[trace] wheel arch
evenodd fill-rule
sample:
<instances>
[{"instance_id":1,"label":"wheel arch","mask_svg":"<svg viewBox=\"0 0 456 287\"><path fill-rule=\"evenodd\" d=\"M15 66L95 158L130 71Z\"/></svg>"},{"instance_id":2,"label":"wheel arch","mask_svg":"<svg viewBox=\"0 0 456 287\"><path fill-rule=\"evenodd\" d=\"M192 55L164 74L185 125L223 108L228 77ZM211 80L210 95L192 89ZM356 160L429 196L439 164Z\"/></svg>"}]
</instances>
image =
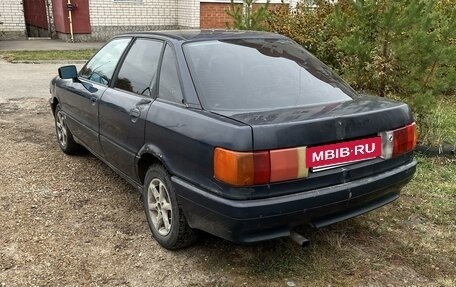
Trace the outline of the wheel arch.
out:
<instances>
[{"instance_id":1,"label":"wheel arch","mask_svg":"<svg viewBox=\"0 0 456 287\"><path fill-rule=\"evenodd\" d=\"M52 114L55 115L55 111L58 104L59 104L59 99L58 101L57 97L53 96L50 101L51 104Z\"/></svg>"},{"instance_id":2,"label":"wheel arch","mask_svg":"<svg viewBox=\"0 0 456 287\"><path fill-rule=\"evenodd\" d=\"M141 184L144 184L145 176L149 167L154 164L161 164L169 173L169 169L167 163L166 158L159 148L155 146L150 144L145 144L141 149L137 156L137 160L136 164L137 174Z\"/></svg>"}]
</instances>

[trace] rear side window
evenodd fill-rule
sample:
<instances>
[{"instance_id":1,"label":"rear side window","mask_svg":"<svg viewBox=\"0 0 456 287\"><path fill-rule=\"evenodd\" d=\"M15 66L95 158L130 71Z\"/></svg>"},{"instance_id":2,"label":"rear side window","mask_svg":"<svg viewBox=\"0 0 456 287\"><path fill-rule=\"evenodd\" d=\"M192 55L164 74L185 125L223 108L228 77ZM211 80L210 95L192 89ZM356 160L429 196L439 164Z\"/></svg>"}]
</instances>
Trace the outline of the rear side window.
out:
<instances>
[{"instance_id":1,"label":"rear side window","mask_svg":"<svg viewBox=\"0 0 456 287\"><path fill-rule=\"evenodd\" d=\"M201 102L204 108L210 110L254 111L314 105L345 101L355 97L356 93L327 67L307 51L289 39L233 39L231 40L217 40L193 42L184 45L184 53Z\"/></svg>"},{"instance_id":2,"label":"rear side window","mask_svg":"<svg viewBox=\"0 0 456 287\"><path fill-rule=\"evenodd\" d=\"M177 65L177 61L174 53L171 47L168 45L165 50L162 62L160 74L159 89L159 98L170 101L178 103L183 103L183 98L178 74Z\"/></svg>"},{"instance_id":3,"label":"rear side window","mask_svg":"<svg viewBox=\"0 0 456 287\"><path fill-rule=\"evenodd\" d=\"M137 39L133 44L128 53L121 67L114 86L116 88L142 95L151 95L151 84L155 81L159 59L162 49L163 43L159 41L148 39Z\"/></svg>"},{"instance_id":4,"label":"rear side window","mask_svg":"<svg viewBox=\"0 0 456 287\"><path fill-rule=\"evenodd\" d=\"M107 44L83 67L79 73L79 76L98 83L106 85L110 82L115 69L118 62L120 58L131 39L132 38L119 38L113 40Z\"/></svg>"}]
</instances>

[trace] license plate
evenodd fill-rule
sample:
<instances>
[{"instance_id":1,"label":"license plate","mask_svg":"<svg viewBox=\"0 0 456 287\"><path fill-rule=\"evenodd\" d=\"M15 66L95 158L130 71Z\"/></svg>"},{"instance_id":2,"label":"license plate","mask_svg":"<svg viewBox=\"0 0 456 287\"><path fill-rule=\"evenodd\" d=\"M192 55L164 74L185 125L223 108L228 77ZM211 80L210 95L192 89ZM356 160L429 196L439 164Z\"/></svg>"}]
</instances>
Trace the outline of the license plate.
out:
<instances>
[{"instance_id":1,"label":"license plate","mask_svg":"<svg viewBox=\"0 0 456 287\"><path fill-rule=\"evenodd\" d=\"M323 167L336 166L341 164L353 162L375 158L381 156L382 152L382 145L381 136L344 142L313 147L308 147L306 150L306 168L319 168Z\"/></svg>"}]
</instances>

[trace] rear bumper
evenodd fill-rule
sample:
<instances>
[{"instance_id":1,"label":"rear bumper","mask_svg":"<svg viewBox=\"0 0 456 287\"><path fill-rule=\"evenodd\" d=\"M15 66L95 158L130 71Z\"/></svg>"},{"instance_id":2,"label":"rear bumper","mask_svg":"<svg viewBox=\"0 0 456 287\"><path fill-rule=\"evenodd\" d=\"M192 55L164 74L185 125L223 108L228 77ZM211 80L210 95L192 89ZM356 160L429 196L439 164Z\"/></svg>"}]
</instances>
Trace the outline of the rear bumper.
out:
<instances>
[{"instance_id":1,"label":"rear bumper","mask_svg":"<svg viewBox=\"0 0 456 287\"><path fill-rule=\"evenodd\" d=\"M282 196L251 200L231 200L211 194L177 177L172 177L177 195L190 226L202 230L231 241L244 243L253 242L288 236L294 227L308 223L318 228L354 217L380 207L398 198L401 189L412 177L416 169L416 160L409 163L377 175L325 188Z\"/></svg>"}]
</instances>

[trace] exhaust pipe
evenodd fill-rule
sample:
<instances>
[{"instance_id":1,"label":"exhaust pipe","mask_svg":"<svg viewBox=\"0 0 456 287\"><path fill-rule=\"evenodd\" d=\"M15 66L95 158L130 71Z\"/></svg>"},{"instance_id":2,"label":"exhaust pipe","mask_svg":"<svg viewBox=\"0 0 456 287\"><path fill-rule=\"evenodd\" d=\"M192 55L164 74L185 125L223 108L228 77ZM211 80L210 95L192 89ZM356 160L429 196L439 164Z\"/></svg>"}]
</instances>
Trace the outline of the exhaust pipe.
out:
<instances>
[{"instance_id":1,"label":"exhaust pipe","mask_svg":"<svg viewBox=\"0 0 456 287\"><path fill-rule=\"evenodd\" d=\"M296 243L302 247L306 247L307 246L310 244L310 240L309 240L300 234L293 230L290 233L290 238Z\"/></svg>"}]
</instances>

